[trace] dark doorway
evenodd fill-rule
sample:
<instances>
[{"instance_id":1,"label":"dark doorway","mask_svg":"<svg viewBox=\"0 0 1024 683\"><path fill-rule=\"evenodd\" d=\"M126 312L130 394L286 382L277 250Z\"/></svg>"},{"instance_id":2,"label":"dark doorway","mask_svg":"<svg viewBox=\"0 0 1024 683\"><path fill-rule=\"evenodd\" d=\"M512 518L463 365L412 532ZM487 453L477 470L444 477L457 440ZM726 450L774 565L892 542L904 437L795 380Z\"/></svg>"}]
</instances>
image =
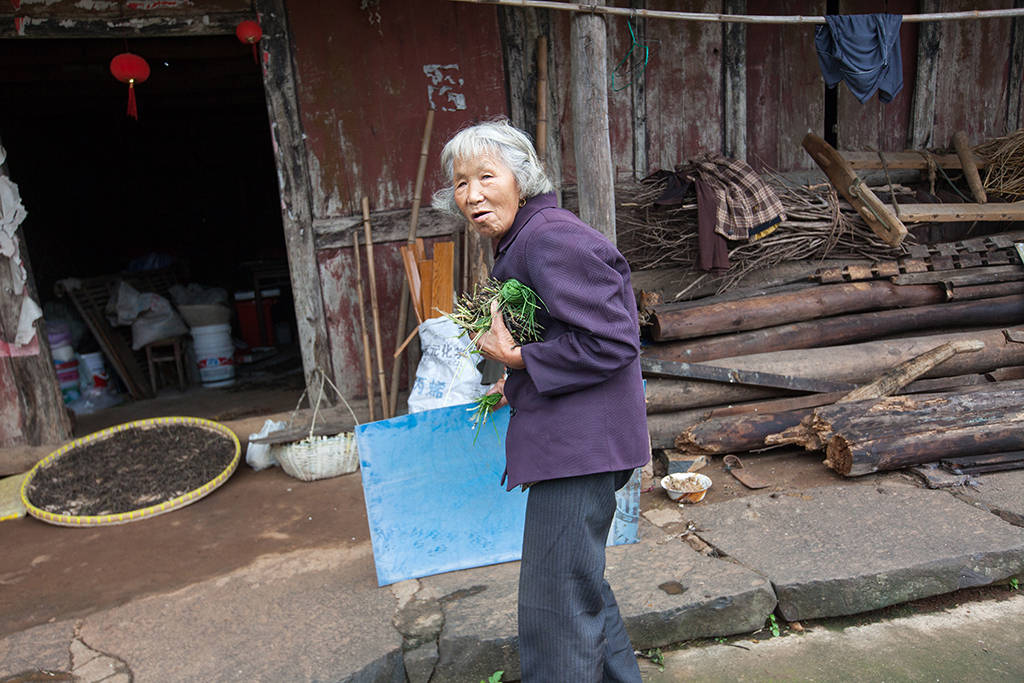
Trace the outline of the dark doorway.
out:
<instances>
[{"instance_id":1,"label":"dark doorway","mask_svg":"<svg viewBox=\"0 0 1024 683\"><path fill-rule=\"evenodd\" d=\"M8 165L29 213L23 227L41 298L50 298L56 279L114 273L148 264L178 260L192 282L234 290L246 287L243 262L286 258L271 141L260 71L249 49L232 36L123 40L0 40L0 137L8 152ZM152 75L136 87L139 120L126 117L128 86L115 80L108 69L111 58L126 50L146 58Z\"/></svg>"}]
</instances>

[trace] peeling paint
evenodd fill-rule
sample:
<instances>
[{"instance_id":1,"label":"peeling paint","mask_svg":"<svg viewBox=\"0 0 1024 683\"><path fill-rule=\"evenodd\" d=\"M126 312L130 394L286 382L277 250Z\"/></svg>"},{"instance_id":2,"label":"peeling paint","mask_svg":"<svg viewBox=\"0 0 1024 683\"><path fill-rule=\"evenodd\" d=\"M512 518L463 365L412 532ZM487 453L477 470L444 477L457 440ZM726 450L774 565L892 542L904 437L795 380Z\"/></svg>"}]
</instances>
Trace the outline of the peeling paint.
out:
<instances>
[{"instance_id":1,"label":"peeling paint","mask_svg":"<svg viewBox=\"0 0 1024 683\"><path fill-rule=\"evenodd\" d=\"M48 6L52 5L57 4L63 0L21 0L15 8L17 10L22 5L28 6L29 5L41 5Z\"/></svg>"},{"instance_id":2,"label":"peeling paint","mask_svg":"<svg viewBox=\"0 0 1024 683\"><path fill-rule=\"evenodd\" d=\"M127 9L134 10L174 9L193 6L192 0L130 0L124 4Z\"/></svg>"},{"instance_id":3,"label":"peeling paint","mask_svg":"<svg viewBox=\"0 0 1024 683\"><path fill-rule=\"evenodd\" d=\"M458 64L425 64L422 69L429 82L427 88L428 102L431 109L446 111L466 110L466 96L455 88L461 89L465 82L463 78L456 73L461 69ZM435 96L440 102L440 107L435 100Z\"/></svg>"},{"instance_id":4,"label":"peeling paint","mask_svg":"<svg viewBox=\"0 0 1024 683\"><path fill-rule=\"evenodd\" d=\"M104 0L79 0L74 7L89 11L94 11L113 10L118 8L118 3Z\"/></svg>"}]
</instances>

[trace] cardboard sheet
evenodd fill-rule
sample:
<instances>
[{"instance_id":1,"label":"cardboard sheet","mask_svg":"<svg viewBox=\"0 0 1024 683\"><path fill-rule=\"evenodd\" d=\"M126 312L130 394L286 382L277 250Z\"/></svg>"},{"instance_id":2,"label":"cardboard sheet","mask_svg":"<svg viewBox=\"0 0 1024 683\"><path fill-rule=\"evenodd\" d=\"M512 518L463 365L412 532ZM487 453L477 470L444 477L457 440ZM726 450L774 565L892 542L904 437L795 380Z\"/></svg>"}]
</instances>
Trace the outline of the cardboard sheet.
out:
<instances>
[{"instance_id":1,"label":"cardboard sheet","mask_svg":"<svg viewBox=\"0 0 1024 683\"><path fill-rule=\"evenodd\" d=\"M469 404L414 413L355 427L361 470L362 482L379 585L461 569L516 560L520 558L527 494L517 489L507 493L500 482L505 467L504 438L510 413L507 407L495 413L474 439L475 429L470 420ZM608 541L618 544L636 542L639 507L639 471L617 495L618 507Z\"/></svg>"}]
</instances>

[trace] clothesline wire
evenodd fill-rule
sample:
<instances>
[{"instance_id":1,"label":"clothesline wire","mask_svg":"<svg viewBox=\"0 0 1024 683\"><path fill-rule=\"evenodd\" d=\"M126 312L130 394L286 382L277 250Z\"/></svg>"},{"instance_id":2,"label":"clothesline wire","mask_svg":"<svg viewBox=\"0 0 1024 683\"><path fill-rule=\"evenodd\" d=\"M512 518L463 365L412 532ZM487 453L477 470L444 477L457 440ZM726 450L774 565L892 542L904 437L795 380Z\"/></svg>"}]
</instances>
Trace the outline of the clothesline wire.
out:
<instances>
[{"instance_id":1,"label":"clothesline wire","mask_svg":"<svg viewBox=\"0 0 1024 683\"><path fill-rule=\"evenodd\" d=\"M456 2L548 9L584 13L626 16L634 19L641 18L680 20L721 23L782 24L825 24L827 19L823 16L783 15L732 15L728 14L683 12L614 7L582 3L559 2L551 0L451 0ZM1024 16L1024 8L1012 8L1011 9L977 10L902 15L902 23L914 23L938 21L967 20Z\"/></svg>"}]
</instances>

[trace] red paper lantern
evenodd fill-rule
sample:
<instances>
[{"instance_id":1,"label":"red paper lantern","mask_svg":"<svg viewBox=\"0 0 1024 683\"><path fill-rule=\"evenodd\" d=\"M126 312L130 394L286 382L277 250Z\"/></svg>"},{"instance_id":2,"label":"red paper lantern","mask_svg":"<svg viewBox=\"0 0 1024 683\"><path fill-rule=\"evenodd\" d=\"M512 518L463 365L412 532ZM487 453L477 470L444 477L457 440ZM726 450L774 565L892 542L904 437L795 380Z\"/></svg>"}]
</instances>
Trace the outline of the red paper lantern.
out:
<instances>
[{"instance_id":1,"label":"red paper lantern","mask_svg":"<svg viewBox=\"0 0 1024 683\"><path fill-rule=\"evenodd\" d=\"M251 20L247 20L239 23L236 29L236 35L240 42L251 45L253 54L254 62L258 63L257 48L257 43L262 39L262 30L258 22Z\"/></svg>"},{"instance_id":2,"label":"red paper lantern","mask_svg":"<svg viewBox=\"0 0 1024 683\"><path fill-rule=\"evenodd\" d=\"M113 76L121 82L128 83L129 91L127 110L127 115L138 120L138 115L134 89L135 83L141 83L147 80L150 75L150 68L146 60L135 54L126 52L116 56L111 60L110 69Z\"/></svg>"}]
</instances>

